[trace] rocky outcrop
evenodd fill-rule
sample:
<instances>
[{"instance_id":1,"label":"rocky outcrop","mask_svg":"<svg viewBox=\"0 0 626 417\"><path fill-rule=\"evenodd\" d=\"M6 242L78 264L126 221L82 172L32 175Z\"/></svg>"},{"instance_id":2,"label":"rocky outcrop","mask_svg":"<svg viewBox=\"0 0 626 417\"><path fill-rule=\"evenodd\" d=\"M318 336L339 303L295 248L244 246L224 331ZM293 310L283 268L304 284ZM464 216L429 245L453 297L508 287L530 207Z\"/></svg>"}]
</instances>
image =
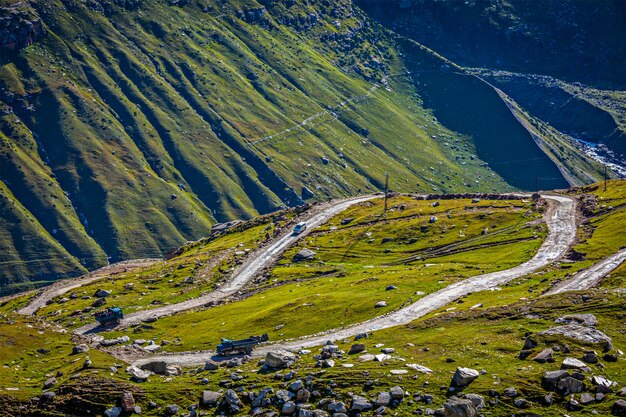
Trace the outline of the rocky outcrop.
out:
<instances>
[{"instance_id":1,"label":"rocky outcrop","mask_svg":"<svg viewBox=\"0 0 626 417\"><path fill-rule=\"evenodd\" d=\"M27 6L20 2L6 7L0 7L0 50L5 51L17 51L30 45L45 35L45 29L40 18L31 10L26 8Z\"/></svg>"}]
</instances>

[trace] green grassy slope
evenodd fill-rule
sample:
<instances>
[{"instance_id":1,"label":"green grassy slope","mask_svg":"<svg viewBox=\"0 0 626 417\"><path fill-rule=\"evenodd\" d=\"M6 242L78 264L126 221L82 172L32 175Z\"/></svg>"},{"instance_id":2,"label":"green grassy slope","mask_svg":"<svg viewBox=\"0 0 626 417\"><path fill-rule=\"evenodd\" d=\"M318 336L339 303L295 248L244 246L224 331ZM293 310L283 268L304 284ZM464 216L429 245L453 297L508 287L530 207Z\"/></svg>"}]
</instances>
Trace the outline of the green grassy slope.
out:
<instances>
[{"instance_id":1,"label":"green grassy slope","mask_svg":"<svg viewBox=\"0 0 626 417\"><path fill-rule=\"evenodd\" d=\"M401 38L372 21L348 0L337 2L317 1L288 3L250 0L168 2L163 0L82 2L46 0L18 6L43 21L47 34L19 52L3 52L0 63L1 106L0 179L23 208L17 215L23 220L31 216L71 257L70 261L49 263L45 275L33 269L8 270L6 282L29 278L40 280L73 273L67 262L93 269L109 260L161 256L171 248L207 235L213 223L271 212L281 206L381 190L385 172L391 173L391 188L400 191L503 191L515 188L534 189L535 177L551 178L546 188L566 185L565 179L488 85L458 72L459 68L432 51ZM0 262L23 262L33 259L6 234L2 244L12 250L0 254ZM55 255L41 246L42 258L57 259ZM519 170L518 158L535 161Z\"/></svg>"}]
</instances>

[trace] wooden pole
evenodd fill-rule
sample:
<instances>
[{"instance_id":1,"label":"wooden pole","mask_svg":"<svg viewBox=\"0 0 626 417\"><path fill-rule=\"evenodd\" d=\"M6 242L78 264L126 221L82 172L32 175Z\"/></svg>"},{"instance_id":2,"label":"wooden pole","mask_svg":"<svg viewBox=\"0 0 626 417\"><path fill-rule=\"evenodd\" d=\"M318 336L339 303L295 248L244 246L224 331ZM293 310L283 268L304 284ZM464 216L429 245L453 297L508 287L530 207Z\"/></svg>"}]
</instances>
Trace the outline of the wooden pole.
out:
<instances>
[{"instance_id":1,"label":"wooden pole","mask_svg":"<svg viewBox=\"0 0 626 417\"><path fill-rule=\"evenodd\" d=\"M389 178L389 174L387 171L385 174L385 178L384 205L384 213L385 215L388 207L387 203L388 197L387 198L388 192L388 186Z\"/></svg>"}]
</instances>

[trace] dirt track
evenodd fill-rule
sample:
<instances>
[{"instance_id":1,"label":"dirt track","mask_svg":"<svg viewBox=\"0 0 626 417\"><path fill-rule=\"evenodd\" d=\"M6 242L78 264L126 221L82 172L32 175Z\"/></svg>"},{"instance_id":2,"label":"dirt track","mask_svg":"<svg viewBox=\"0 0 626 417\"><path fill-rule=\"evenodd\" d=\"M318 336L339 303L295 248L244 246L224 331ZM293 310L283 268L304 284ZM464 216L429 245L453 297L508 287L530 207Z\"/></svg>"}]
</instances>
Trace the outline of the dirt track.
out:
<instances>
[{"instance_id":1,"label":"dirt track","mask_svg":"<svg viewBox=\"0 0 626 417\"><path fill-rule=\"evenodd\" d=\"M543 295L545 296L562 293L562 292L583 290L588 289L598 284L602 278L620 266L626 259L626 248L616 253L601 260L590 267L577 273L570 279L559 284Z\"/></svg>"},{"instance_id":2,"label":"dirt track","mask_svg":"<svg viewBox=\"0 0 626 417\"><path fill-rule=\"evenodd\" d=\"M139 311L126 315L121 322L122 327L136 324L147 319L163 317L187 310L203 306L209 303L219 301L233 295L243 288L265 267L278 260L280 256L288 247L304 237L314 228L322 224L337 214L355 204L375 198L375 196L368 195L336 202L327 208L314 214L310 218L304 219L308 225L307 230L299 235L294 235L290 232L282 236L270 245L250 254L247 262L240 266L229 281L221 288L203 296L182 302L153 309ZM98 323L91 323L74 330L75 334L84 334L93 331L98 327Z\"/></svg>"},{"instance_id":3,"label":"dirt track","mask_svg":"<svg viewBox=\"0 0 626 417\"><path fill-rule=\"evenodd\" d=\"M529 274L557 260L564 255L574 241L576 232L575 203L571 198L561 196L543 195L549 203L549 208L544 216L549 229L549 234L535 256L530 260L516 267L507 270L475 276L449 286L426 296L409 306L387 315L378 317L349 327L329 331L322 335L317 335L296 340L279 342L258 347L253 356L262 356L271 350L284 349L294 351L324 344L327 340L339 340L351 337L361 333L371 332L405 324L436 310L469 293L486 290L506 283L513 279ZM136 363L140 364L145 361L160 360L183 366L197 366L214 357L214 352L206 351L202 352L186 352L168 355L152 356L148 358L132 358L127 356L122 359L129 360L136 359Z\"/></svg>"},{"instance_id":4,"label":"dirt track","mask_svg":"<svg viewBox=\"0 0 626 417\"><path fill-rule=\"evenodd\" d=\"M87 284L104 277L104 276L116 274L128 270L151 265L162 260L162 259L138 259L115 263L93 271L78 278L59 281L43 289L38 296L32 299L30 303L16 312L25 315L32 315L40 308L46 305L48 301L55 297L63 294L73 289Z\"/></svg>"}]
</instances>

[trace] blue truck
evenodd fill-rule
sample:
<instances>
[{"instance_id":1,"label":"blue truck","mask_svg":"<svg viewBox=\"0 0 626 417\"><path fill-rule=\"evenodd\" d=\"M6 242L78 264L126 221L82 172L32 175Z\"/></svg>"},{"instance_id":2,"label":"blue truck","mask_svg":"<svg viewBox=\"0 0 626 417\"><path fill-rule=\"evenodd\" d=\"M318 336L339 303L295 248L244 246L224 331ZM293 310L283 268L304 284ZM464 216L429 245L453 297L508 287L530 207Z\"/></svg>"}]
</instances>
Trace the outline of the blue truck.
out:
<instances>
[{"instance_id":1,"label":"blue truck","mask_svg":"<svg viewBox=\"0 0 626 417\"><path fill-rule=\"evenodd\" d=\"M248 354L252 353L254 346L258 344L269 340L268 334L264 334L260 336L252 336L246 339L238 340L233 340L222 338L220 343L217 347L217 351L219 354L226 355L237 354L239 353Z\"/></svg>"},{"instance_id":2,"label":"blue truck","mask_svg":"<svg viewBox=\"0 0 626 417\"><path fill-rule=\"evenodd\" d=\"M96 320L103 326L119 324L120 320L123 319L123 312L121 308L117 307L108 307L107 309L96 313L95 316Z\"/></svg>"}]
</instances>

